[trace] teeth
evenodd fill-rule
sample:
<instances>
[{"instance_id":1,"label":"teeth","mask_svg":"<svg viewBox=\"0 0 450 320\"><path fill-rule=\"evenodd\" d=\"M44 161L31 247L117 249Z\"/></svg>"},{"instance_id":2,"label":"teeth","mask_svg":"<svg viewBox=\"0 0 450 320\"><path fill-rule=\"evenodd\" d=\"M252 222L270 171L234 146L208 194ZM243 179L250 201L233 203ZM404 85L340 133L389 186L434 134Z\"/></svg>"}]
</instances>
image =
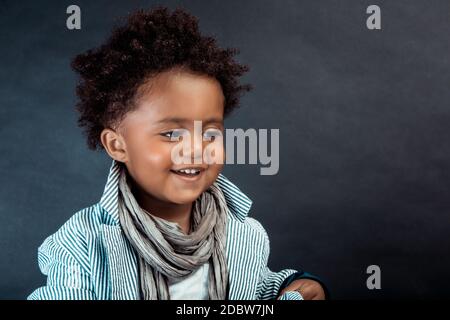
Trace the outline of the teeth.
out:
<instances>
[{"instance_id":1,"label":"teeth","mask_svg":"<svg viewBox=\"0 0 450 320\"><path fill-rule=\"evenodd\" d=\"M182 169L177 171L187 174L195 174L199 172L201 170L193 169Z\"/></svg>"}]
</instances>

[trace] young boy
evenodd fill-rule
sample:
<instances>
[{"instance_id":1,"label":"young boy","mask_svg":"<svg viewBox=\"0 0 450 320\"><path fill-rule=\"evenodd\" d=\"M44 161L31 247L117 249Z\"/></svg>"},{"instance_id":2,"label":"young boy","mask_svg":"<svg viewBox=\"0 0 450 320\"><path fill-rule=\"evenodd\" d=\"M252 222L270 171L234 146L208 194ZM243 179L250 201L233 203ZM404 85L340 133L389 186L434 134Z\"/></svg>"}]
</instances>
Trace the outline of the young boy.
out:
<instances>
[{"instance_id":1,"label":"young boy","mask_svg":"<svg viewBox=\"0 0 450 320\"><path fill-rule=\"evenodd\" d=\"M215 145L215 159L223 159L223 145L219 144L224 128L224 116L237 106L239 95L251 86L238 84L238 80L249 68L234 61L233 56L237 51L218 47L214 39L199 34L197 19L179 8L171 14L168 9L160 7L149 11L140 10L130 15L125 25L115 29L107 42L98 48L79 55L71 63L82 79L77 86L79 123L85 130L90 149L103 148L113 160L103 195L99 203L78 212L55 233L47 238L38 249L39 268L47 277L47 284L31 293L28 299L222 299L324 299L326 294L318 279L307 273L290 269L274 272L268 268L269 240L266 232L258 221L247 216L252 201L221 173L223 161L204 161L202 149ZM174 162L173 149L177 142L186 138L185 132L202 143L194 143L189 154L182 155L196 161L187 164ZM201 137L194 131L194 121L201 121ZM193 159L200 154L202 159Z\"/></svg>"}]
</instances>

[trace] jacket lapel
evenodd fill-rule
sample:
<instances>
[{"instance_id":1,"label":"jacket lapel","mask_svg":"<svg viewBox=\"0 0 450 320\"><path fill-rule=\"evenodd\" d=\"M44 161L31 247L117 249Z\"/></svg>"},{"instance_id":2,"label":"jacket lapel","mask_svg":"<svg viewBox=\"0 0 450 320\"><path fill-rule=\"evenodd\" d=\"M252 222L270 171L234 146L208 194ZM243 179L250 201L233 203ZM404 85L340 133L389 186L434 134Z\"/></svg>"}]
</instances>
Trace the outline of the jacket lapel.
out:
<instances>
[{"instance_id":1,"label":"jacket lapel","mask_svg":"<svg viewBox=\"0 0 450 320\"><path fill-rule=\"evenodd\" d=\"M255 235L248 229L248 225L242 223L231 216L229 216L227 224L227 242L226 246L227 258L227 264L229 275L229 290L227 296L229 300L245 300L254 299L258 282L259 269L260 265L260 259L256 254L254 245L255 243L251 238Z\"/></svg>"},{"instance_id":2,"label":"jacket lapel","mask_svg":"<svg viewBox=\"0 0 450 320\"><path fill-rule=\"evenodd\" d=\"M138 279L138 269L137 258L129 243L126 239L124 234L120 226L111 226L103 224L101 235L103 244L107 258L106 262L108 266L108 273L107 277L109 281L110 288L111 300L139 300Z\"/></svg>"}]
</instances>

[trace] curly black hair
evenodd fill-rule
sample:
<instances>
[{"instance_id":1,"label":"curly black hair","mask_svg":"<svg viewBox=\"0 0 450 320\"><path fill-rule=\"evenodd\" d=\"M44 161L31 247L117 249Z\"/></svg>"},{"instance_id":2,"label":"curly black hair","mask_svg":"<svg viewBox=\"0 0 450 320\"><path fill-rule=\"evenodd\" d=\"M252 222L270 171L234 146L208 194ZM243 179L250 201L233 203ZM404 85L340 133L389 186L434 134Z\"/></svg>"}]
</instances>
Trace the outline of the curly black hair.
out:
<instances>
[{"instance_id":1,"label":"curly black hair","mask_svg":"<svg viewBox=\"0 0 450 320\"><path fill-rule=\"evenodd\" d=\"M249 70L248 66L236 62L232 57L240 51L234 48L224 49L218 46L214 38L201 35L198 26L198 19L179 7L171 13L168 8L159 6L149 10L140 9L128 15L124 25L115 25L108 40L97 48L91 49L75 57L71 63L72 69L78 73L80 78L76 88L76 93L79 99L76 105L79 114L78 125L84 129L89 149L104 149L99 137L103 128L114 128L128 112L136 107L136 101L140 86L159 73L180 67L185 68L192 72L213 77L220 83L225 98L224 117L239 105L240 94L253 89L250 84L240 85L237 79Z\"/></svg>"}]
</instances>

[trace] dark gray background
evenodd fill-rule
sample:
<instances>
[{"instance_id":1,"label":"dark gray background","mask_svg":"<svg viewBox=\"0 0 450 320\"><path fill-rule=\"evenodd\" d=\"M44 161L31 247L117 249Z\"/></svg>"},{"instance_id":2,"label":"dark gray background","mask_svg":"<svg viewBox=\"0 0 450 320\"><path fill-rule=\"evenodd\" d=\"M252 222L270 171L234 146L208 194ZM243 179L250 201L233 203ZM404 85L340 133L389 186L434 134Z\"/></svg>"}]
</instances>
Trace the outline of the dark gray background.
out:
<instances>
[{"instance_id":1,"label":"dark gray background","mask_svg":"<svg viewBox=\"0 0 450 320\"><path fill-rule=\"evenodd\" d=\"M244 79L256 88L242 100L242 107L226 123L229 128L281 128L280 170L277 176L260 176L257 165L230 165L224 173L255 201L250 215L263 222L271 237L271 254L269 265L272 269L301 268L321 276L328 285L334 298L448 298L450 279L450 130L449 53L450 1L297 1L164 1L171 8L181 4L200 19L201 30L217 37L221 45L240 48L239 60L250 65L251 71ZM74 88L75 77L68 64L75 54L100 44L108 34L115 19L140 6L150 7L155 1L75 1L82 9L82 30L70 31L65 27L67 6L73 1L1 2L0 7L0 171L1 177L0 208L0 298L23 299L45 280L37 266L37 248L46 237L55 231L75 212L100 200L111 160L104 154L89 151L76 121ZM382 31L371 31L366 28L366 7L375 3L382 8ZM372 264L380 265L382 272L382 290L371 291L366 288L366 267Z\"/></svg>"}]
</instances>

